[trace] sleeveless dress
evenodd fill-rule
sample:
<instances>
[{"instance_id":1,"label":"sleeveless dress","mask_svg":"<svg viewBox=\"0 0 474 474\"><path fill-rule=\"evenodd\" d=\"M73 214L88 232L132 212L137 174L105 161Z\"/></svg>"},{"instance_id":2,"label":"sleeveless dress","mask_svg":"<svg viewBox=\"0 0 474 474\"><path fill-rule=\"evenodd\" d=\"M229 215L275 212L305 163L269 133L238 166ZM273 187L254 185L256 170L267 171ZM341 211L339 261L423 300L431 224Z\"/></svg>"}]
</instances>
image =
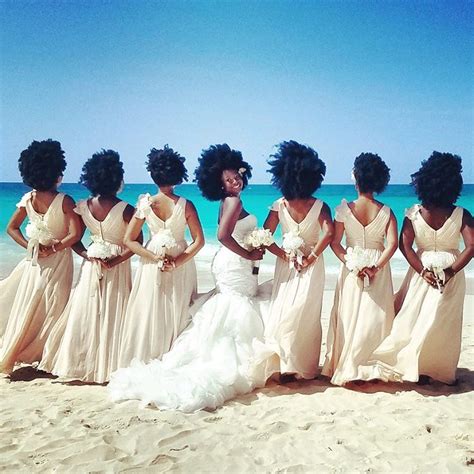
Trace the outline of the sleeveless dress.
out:
<instances>
[{"instance_id":1,"label":"sleeveless dress","mask_svg":"<svg viewBox=\"0 0 474 474\"><path fill-rule=\"evenodd\" d=\"M170 272L162 272L156 262L145 258L140 258L139 265L132 286L132 290L121 332L118 363L118 367L128 367L133 359L145 362L160 357L169 350L173 342L190 322L189 307L197 288L197 277L194 258ZM164 229L171 230L177 245L166 251L170 256L177 257L188 247L184 237L187 224L185 214L186 199L180 197L176 203L171 216L164 222L152 210L150 193L139 197L135 216L145 220L151 234L151 238L146 245L147 249L155 253L160 251L157 234Z\"/></svg>"},{"instance_id":2,"label":"sleeveless dress","mask_svg":"<svg viewBox=\"0 0 474 474\"><path fill-rule=\"evenodd\" d=\"M420 375L427 375L436 380L449 384L455 382L457 364L460 356L463 307L466 286L464 271L460 271L446 284L443 293L428 284L411 266L396 296L396 306L401 308L396 317L390 335L374 350L366 367L366 378L379 378L385 381L418 381ZM420 213L421 205L415 205L406 212L406 216L411 220L414 229L417 254L421 257L427 251L447 252L451 257L451 265L460 253L459 248L463 215L463 208L457 206L440 230L435 230L428 225Z\"/></svg>"},{"instance_id":3,"label":"sleeveless dress","mask_svg":"<svg viewBox=\"0 0 474 474\"><path fill-rule=\"evenodd\" d=\"M271 372L294 373L303 378L308 379L314 378L318 371L321 345L321 313L325 275L323 255L316 262L299 273L286 262L281 259L277 259L274 276L273 287L268 316L265 322L265 344L273 349L277 355L269 360L269 367ZM283 235L290 231L297 231L300 237L305 241L302 251L304 255L308 256L318 241L321 229L318 220L323 204L322 200L316 200L302 222L298 224L294 221L285 205L283 197L274 203L271 209L277 212Z\"/></svg>"},{"instance_id":4,"label":"sleeveless dress","mask_svg":"<svg viewBox=\"0 0 474 474\"><path fill-rule=\"evenodd\" d=\"M2 319L7 319L4 335L0 351L0 372L11 373L16 362L32 363L40 360L46 340L53 326L66 306L71 289L73 277L73 262L71 248L64 249L44 258L38 258L39 241L31 237L28 246L27 257L20 262L9 277L0 282L0 313ZM25 207L31 225L48 230L52 237L52 241L58 241L64 238L68 233L67 221L63 209L64 194L58 192L44 215L39 213L31 206L32 192L27 192L16 207Z\"/></svg>"},{"instance_id":5,"label":"sleeveless dress","mask_svg":"<svg viewBox=\"0 0 474 474\"><path fill-rule=\"evenodd\" d=\"M206 408L214 409L235 396L246 393L265 384L266 379L263 364L257 365L255 342L261 343L263 336L263 324L260 313L260 303L255 297L257 293L257 276L252 274L253 262L239 256L225 247L220 247L213 260L212 271L217 286L214 290L195 303L196 308L191 324L177 339L169 352L163 355L162 360L155 359L148 364L136 362L129 368L119 370L112 375L108 388L113 400L134 399L141 400L144 405L152 404L162 409L173 409L190 412ZM232 236L244 247L245 236L256 227L256 218L251 214L237 222Z\"/></svg>"},{"instance_id":6,"label":"sleeveless dress","mask_svg":"<svg viewBox=\"0 0 474 474\"><path fill-rule=\"evenodd\" d=\"M68 305L53 329L47 341L39 368L58 376L76 379L87 382L103 383L109 380L111 372L117 369L117 358L120 330L131 288L131 270L130 259L109 269L102 268L98 262L82 261L78 282L73 290ZM99 221L92 215L86 200L78 202L75 212L79 214L92 236L97 236L110 244L112 256L116 256L124 252L123 239L127 226L122 216L128 203L119 201L109 212L103 221Z\"/></svg>"},{"instance_id":7,"label":"sleeveless dress","mask_svg":"<svg viewBox=\"0 0 474 474\"><path fill-rule=\"evenodd\" d=\"M359 380L364 376L360 366L366 362L373 351L389 333L394 316L393 286L390 266L388 262L373 278L368 288L364 288L363 282L355 272L350 272L345 265L342 265L336 286L334 304L331 312L327 343L327 351L322 374L331 378L331 384L342 385L353 380ZM346 247L365 249L374 265L383 251L387 227L390 217L390 209L384 205L373 220L366 227L360 223L344 199L336 209L335 220L344 224Z\"/></svg>"}]
</instances>

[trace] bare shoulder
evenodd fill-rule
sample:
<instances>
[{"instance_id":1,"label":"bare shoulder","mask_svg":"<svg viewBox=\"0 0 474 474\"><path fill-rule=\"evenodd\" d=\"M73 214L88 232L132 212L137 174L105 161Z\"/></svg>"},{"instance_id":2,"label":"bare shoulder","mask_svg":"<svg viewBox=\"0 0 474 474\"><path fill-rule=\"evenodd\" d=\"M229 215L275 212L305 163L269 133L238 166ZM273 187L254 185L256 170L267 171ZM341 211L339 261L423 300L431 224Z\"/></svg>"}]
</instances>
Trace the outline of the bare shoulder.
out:
<instances>
[{"instance_id":1,"label":"bare shoulder","mask_svg":"<svg viewBox=\"0 0 474 474\"><path fill-rule=\"evenodd\" d=\"M460 208L463 210L462 225L464 227L466 226L472 229L474 226L474 220L472 215L469 210L468 210L465 208Z\"/></svg>"},{"instance_id":2,"label":"bare shoulder","mask_svg":"<svg viewBox=\"0 0 474 474\"><path fill-rule=\"evenodd\" d=\"M65 194L63 200L62 207L64 212L72 212L75 206L75 202L73 198L70 196Z\"/></svg>"},{"instance_id":3,"label":"bare shoulder","mask_svg":"<svg viewBox=\"0 0 474 474\"><path fill-rule=\"evenodd\" d=\"M135 210L135 208L129 204L127 204L123 212L123 218L126 222L130 222L134 214Z\"/></svg>"},{"instance_id":4,"label":"bare shoulder","mask_svg":"<svg viewBox=\"0 0 474 474\"><path fill-rule=\"evenodd\" d=\"M185 207L185 214L186 218L188 218L193 215L198 215L197 210L193 202L189 200L186 200Z\"/></svg>"}]
</instances>

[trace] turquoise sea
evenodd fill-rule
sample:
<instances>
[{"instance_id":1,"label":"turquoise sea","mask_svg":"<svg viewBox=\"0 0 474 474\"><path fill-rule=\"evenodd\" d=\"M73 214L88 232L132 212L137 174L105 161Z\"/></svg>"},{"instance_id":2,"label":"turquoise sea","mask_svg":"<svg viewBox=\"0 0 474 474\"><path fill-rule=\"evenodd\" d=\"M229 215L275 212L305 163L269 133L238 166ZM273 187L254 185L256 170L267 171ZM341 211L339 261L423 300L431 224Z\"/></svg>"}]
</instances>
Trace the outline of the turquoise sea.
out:
<instances>
[{"instance_id":1,"label":"turquoise sea","mask_svg":"<svg viewBox=\"0 0 474 474\"><path fill-rule=\"evenodd\" d=\"M0 277L6 276L23 255L23 250L14 243L4 231L11 215L15 209L15 205L29 188L21 183L0 183L0 230L0 246L1 258ZM216 238L217 222L217 214L219 203L209 202L201 196L196 185L192 184L185 184L176 188L176 193L192 201L197 209L203 226L207 244L202 254L208 256L213 254L218 243ZM268 207L280 196L277 190L270 185L250 184L243 193L244 205L248 212L255 214L258 219L259 225L262 225L268 212ZM400 227L404 214L404 210L417 201L412 189L409 185L389 185L379 199L390 207L394 211ZM353 184L347 185L323 185L316 196L326 202L333 211L343 198L350 200L357 196ZM134 205L139 195L148 192L152 194L156 192L156 187L152 184L127 184L119 197ZM76 201L88 197L88 192L82 185L73 183L66 183L61 185L60 190L72 196ZM474 184L469 184L464 186L462 195L457 204L474 211ZM338 262L330 250L325 252L325 256L327 271L337 273L339 266ZM406 263L401 255L397 253L392 261L392 267L395 273L403 273L407 268Z\"/></svg>"}]
</instances>

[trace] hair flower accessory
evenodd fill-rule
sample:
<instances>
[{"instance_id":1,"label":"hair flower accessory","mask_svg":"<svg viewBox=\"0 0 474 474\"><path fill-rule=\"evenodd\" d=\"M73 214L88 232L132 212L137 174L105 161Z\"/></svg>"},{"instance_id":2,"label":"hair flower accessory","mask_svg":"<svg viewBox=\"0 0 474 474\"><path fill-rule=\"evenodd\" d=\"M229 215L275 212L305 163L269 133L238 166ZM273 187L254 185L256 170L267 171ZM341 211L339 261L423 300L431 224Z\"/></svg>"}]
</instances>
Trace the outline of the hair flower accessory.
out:
<instances>
[{"instance_id":1,"label":"hair flower accessory","mask_svg":"<svg viewBox=\"0 0 474 474\"><path fill-rule=\"evenodd\" d=\"M238 172L240 176L242 176L247 172L247 168L243 167L239 168Z\"/></svg>"}]
</instances>

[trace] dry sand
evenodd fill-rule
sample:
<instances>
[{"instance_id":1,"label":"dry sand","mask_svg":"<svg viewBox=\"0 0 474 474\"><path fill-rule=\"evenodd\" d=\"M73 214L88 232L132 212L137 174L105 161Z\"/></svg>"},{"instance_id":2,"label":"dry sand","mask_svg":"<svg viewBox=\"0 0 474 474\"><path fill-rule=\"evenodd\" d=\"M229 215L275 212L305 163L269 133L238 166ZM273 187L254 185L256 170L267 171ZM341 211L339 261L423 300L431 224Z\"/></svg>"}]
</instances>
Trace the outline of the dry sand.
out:
<instances>
[{"instance_id":1,"label":"dry sand","mask_svg":"<svg viewBox=\"0 0 474 474\"><path fill-rule=\"evenodd\" d=\"M61 382L53 379L41 378L29 367L18 369L14 374L16 381L0 377L0 470L8 472L95 472L100 471L212 473L325 472L474 472L473 420L474 396L474 340L473 295L466 298L462 349L458 386L371 383L352 389L334 387L322 380L297 382L282 386L271 383L265 388L234 400L214 412L204 411L187 415L177 412L162 412L152 408L142 409L136 401L115 404L109 401L106 387ZM323 310L323 338L325 338L334 290L325 291ZM201 289L209 287L211 282L204 279Z\"/></svg>"}]
</instances>

